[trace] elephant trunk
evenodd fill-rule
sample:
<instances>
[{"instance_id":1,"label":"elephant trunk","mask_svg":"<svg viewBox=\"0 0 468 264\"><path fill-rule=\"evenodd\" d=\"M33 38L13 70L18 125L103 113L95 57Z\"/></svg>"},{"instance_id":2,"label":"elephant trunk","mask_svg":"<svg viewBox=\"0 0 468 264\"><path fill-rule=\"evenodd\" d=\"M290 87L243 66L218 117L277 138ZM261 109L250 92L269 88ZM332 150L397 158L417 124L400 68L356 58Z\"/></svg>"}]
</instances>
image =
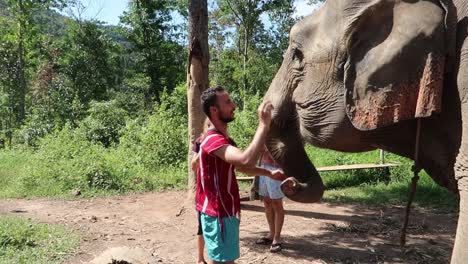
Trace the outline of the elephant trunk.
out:
<instances>
[{"instance_id":1,"label":"elephant trunk","mask_svg":"<svg viewBox=\"0 0 468 264\"><path fill-rule=\"evenodd\" d=\"M264 99L269 101L273 104L274 108L271 125L266 144L274 159L278 162L285 173L289 178L283 181L281 188L284 194L291 200L304 203L310 203L319 202L323 195L324 187L321 177L309 159L304 149L304 144L300 131L299 118L292 97L294 90L297 86L297 78L288 73L288 61L284 61L276 75Z\"/></svg>"},{"instance_id":2,"label":"elephant trunk","mask_svg":"<svg viewBox=\"0 0 468 264\"><path fill-rule=\"evenodd\" d=\"M322 180L318 172L309 159L304 149L304 144L300 135L296 118L291 118L288 122L280 121L273 119L267 142L267 146L275 160L279 163L286 175L291 176L281 184L281 188L284 194L290 199L297 202L310 203L319 202L324 192L324 188Z\"/></svg>"}]
</instances>

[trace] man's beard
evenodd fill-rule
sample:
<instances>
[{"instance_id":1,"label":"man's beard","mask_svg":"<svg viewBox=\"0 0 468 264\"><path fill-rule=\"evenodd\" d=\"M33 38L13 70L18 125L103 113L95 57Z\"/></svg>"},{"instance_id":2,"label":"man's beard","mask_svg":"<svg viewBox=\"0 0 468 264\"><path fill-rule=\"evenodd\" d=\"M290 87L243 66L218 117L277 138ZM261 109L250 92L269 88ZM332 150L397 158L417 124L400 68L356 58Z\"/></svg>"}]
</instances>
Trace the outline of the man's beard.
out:
<instances>
[{"instance_id":1,"label":"man's beard","mask_svg":"<svg viewBox=\"0 0 468 264\"><path fill-rule=\"evenodd\" d=\"M235 118L232 116L227 117L223 116L220 116L220 120L227 124L228 123L232 122L232 120L233 122Z\"/></svg>"}]
</instances>

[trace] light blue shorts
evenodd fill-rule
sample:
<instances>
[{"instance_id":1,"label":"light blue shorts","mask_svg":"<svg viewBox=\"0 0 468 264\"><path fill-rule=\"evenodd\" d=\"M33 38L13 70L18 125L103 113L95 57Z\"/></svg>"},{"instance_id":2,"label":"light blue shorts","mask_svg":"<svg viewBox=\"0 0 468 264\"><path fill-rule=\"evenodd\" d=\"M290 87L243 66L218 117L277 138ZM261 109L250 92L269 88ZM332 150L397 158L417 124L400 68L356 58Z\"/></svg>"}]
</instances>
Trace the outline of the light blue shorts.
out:
<instances>
[{"instance_id":1,"label":"light blue shorts","mask_svg":"<svg viewBox=\"0 0 468 264\"><path fill-rule=\"evenodd\" d=\"M227 262L236 260L240 256L239 239L239 219L235 217L226 217L222 218L223 224L223 236L221 236L221 229L218 218L209 216L205 214L201 213L201 222L205 244L209 258L218 262Z\"/></svg>"},{"instance_id":2,"label":"light blue shorts","mask_svg":"<svg viewBox=\"0 0 468 264\"><path fill-rule=\"evenodd\" d=\"M281 183L281 181L276 180L269 178L271 177L264 176L260 176L259 179L259 195L266 197L268 197L271 199L280 199L285 197L284 193L282 192L280 187ZM262 167L269 170L275 170L280 168L272 166L266 164L262 164L261 167Z\"/></svg>"}]
</instances>

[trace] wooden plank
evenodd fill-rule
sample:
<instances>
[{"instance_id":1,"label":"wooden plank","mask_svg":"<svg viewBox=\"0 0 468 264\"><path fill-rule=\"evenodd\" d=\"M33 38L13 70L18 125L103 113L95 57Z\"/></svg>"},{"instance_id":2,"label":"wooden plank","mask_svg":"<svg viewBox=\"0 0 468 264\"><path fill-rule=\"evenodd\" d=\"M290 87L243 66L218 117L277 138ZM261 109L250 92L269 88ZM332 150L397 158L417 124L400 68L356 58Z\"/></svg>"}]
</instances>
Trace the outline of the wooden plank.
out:
<instances>
[{"instance_id":1,"label":"wooden plank","mask_svg":"<svg viewBox=\"0 0 468 264\"><path fill-rule=\"evenodd\" d=\"M254 180L255 177L253 176L246 176L244 177L236 177L238 181L249 181Z\"/></svg>"},{"instance_id":2,"label":"wooden plank","mask_svg":"<svg viewBox=\"0 0 468 264\"><path fill-rule=\"evenodd\" d=\"M333 171L346 170L363 169L382 168L389 167L398 166L401 164L399 163L388 163L378 164L374 164L370 163L372 164L359 164L343 165L333 166L321 167L317 168L317 171L321 172L322 171Z\"/></svg>"},{"instance_id":3,"label":"wooden plank","mask_svg":"<svg viewBox=\"0 0 468 264\"><path fill-rule=\"evenodd\" d=\"M345 170L366 169L381 168L398 166L402 164L398 163L389 163L377 164L372 163L368 164L360 164L342 165L332 166L320 167L316 168L318 172L336 171ZM248 176L246 177L237 177L237 180L244 181L252 180L255 178L252 176Z\"/></svg>"}]
</instances>

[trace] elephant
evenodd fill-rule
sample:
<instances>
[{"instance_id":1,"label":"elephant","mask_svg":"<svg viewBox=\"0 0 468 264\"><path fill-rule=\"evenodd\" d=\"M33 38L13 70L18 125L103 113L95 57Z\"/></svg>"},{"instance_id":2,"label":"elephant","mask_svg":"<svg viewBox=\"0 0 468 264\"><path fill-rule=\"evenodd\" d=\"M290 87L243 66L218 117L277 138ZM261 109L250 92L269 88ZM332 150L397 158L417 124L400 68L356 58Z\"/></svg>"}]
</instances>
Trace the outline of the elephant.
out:
<instances>
[{"instance_id":1,"label":"elephant","mask_svg":"<svg viewBox=\"0 0 468 264\"><path fill-rule=\"evenodd\" d=\"M461 0L327 0L321 7L295 24L290 30L289 45L283 56L283 61L263 98L273 104L272 122L266 141L267 147L289 178L283 182L281 187L287 197L294 201L308 203L320 201L324 191L324 186L319 174L304 150L305 143L324 148L345 152L363 152L379 148L417 161L418 166L426 171L434 181L460 196L459 217L451 263L459 263L468 260L468 42L468 1Z\"/></svg>"}]
</instances>

